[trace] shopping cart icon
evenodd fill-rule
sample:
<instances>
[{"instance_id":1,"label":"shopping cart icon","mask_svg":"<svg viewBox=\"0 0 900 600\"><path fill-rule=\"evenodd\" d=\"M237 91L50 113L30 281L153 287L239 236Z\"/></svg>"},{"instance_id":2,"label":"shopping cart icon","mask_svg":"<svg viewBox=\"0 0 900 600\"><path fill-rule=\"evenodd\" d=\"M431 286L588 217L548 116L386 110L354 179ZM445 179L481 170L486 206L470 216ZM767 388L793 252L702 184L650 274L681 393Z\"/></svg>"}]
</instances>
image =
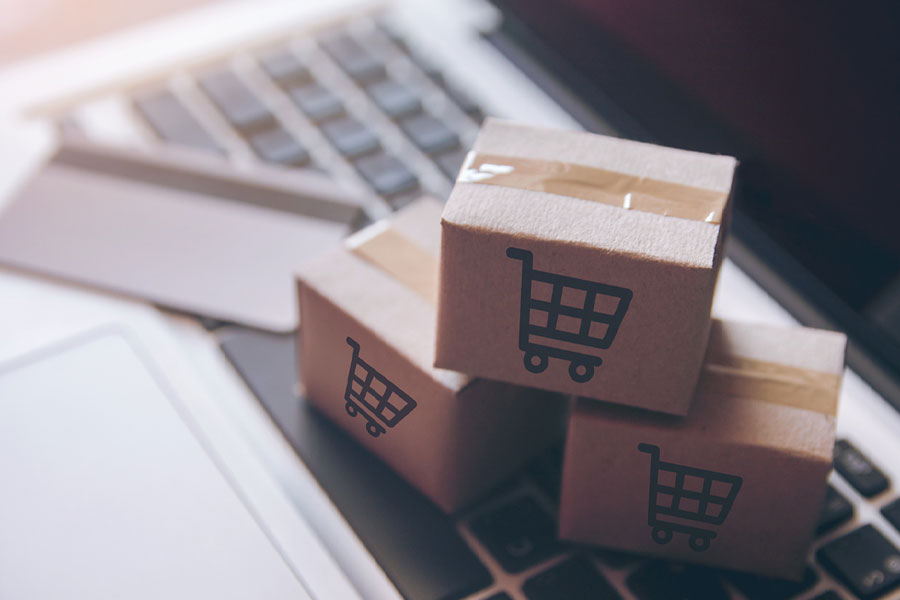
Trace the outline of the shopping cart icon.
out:
<instances>
[{"instance_id":1,"label":"shopping cart icon","mask_svg":"<svg viewBox=\"0 0 900 600\"><path fill-rule=\"evenodd\" d=\"M366 429L371 436L376 438L386 431L385 427L392 428L412 411L418 405L413 399L361 358L359 344L349 336L345 339L352 349L352 355L345 394L346 412L353 418L359 413L367 420Z\"/></svg>"},{"instance_id":2,"label":"shopping cart icon","mask_svg":"<svg viewBox=\"0 0 900 600\"><path fill-rule=\"evenodd\" d=\"M715 530L696 526L697 524L720 525L724 522L742 485L742 478L738 476L666 462L659 461L660 447L642 442L637 449L651 455L651 465L648 510L648 525L652 527L652 537L658 544L665 544L672 540L674 531L690 535L689 544L692 549L699 552L708 549L711 541L717 534Z\"/></svg>"},{"instance_id":3,"label":"shopping cart icon","mask_svg":"<svg viewBox=\"0 0 900 600\"><path fill-rule=\"evenodd\" d=\"M550 356L569 361L569 375L573 381L584 383L593 377L595 369L603 363L595 351L608 349L613 341L632 299L632 291L625 288L537 270L533 268L533 252L509 246L506 253L508 257L522 261L522 276L520 310L519 347L524 353L523 361L526 369L534 373L541 373L547 368Z\"/></svg>"}]
</instances>

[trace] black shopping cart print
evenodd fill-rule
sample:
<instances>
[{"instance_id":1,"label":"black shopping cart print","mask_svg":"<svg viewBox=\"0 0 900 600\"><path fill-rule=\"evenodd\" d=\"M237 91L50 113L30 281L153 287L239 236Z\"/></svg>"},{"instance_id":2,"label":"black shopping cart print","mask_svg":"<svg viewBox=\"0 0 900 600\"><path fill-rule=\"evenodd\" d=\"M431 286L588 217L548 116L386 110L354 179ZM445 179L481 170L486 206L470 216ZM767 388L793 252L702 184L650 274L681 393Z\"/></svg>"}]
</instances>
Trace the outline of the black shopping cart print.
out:
<instances>
[{"instance_id":1,"label":"black shopping cart print","mask_svg":"<svg viewBox=\"0 0 900 600\"><path fill-rule=\"evenodd\" d=\"M533 252L509 246L506 253L508 257L522 261L522 276L520 310L519 347L524 353L523 361L526 369L534 373L541 373L547 368L550 357L569 361L569 375L573 381L581 383L589 381L603 361L595 351L609 349L632 300L632 291L625 288L533 269Z\"/></svg>"},{"instance_id":2,"label":"black shopping cart print","mask_svg":"<svg viewBox=\"0 0 900 600\"><path fill-rule=\"evenodd\" d=\"M711 540L717 536L716 531L702 526L718 526L724 522L742 485L742 478L738 476L660 461L660 447L642 442L637 450L650 454L651 460L648 512L648 525L653 528L651 534L655 542L665 544L672 540L674 531L690 535L689 544L694 551L703 551L709 548Z\"/></svg>"},{"instance_id":3,"label":"black shopping cart print","mask_svg":"<svg viewBox=\"0 0 900 600\"><path fill-rule=\"evenodd\" d=\"M361 415L367 420L366 429L371 436L376 438L386 431L385 427L392 428L411 412L418 405L412 398L360 357L360 345L349 336L345 340L353 348L345 394L345 410L352 417Z\"/></svg>"}]
</instances>

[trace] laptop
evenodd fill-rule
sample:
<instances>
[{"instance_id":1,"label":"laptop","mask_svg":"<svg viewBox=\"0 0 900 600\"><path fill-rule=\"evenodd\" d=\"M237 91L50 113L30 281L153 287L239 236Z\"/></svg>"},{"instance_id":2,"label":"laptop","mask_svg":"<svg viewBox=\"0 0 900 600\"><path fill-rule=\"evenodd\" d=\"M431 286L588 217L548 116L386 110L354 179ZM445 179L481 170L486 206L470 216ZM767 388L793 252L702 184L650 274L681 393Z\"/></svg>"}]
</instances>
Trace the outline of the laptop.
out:
<instances>
[{"instance_id":1,"label":"laptop","mask_svg":"<svg viewBox=\"0 0 900 600\"><path fill-rule=\"evenodd\" d=\"M232 99L256 95L288 135L305 148L314 164L336 180L353 182L395 209L421 193L445 197L482 116L489 114L558 127L577 127L702 150L770 160L774 153L748 154L711 115L710 96L696 96L673 84L688 76L647 48L665 32L660 22L704 23L704 14L605 10L581 3L483 2L407 2L376 6L340 2L205 4L85 41L61 51L10 63L0 76L4 89L23 90L6 112L29 117L15 155L30 146L48 148L55 132L144 147L175 146L221 155L239 165L277 161L252 140L264 130L247 129ZM192 318L165 312L170 335L259 461L267 467L359 593L367 597L522 599L598 597L601 589L622 598L864 598L897 596L900 531L897 526L900 416L892 404L891 352L881 352L836 311L821 310L835 296L816 292L827 286L767 239L774 231L763 217L743 207L774 206L773 199L754 200L749 191L765 191L769 162L748 160L750 186L741 188L730 255L723 266L714 311L727 318L841 327L854 339L838 422L839 442L820 528L803 582L778 582L561 543L555 537L560 452L551 452L474 504L452 515L445 515L316 413L295 393L292 336L211 322L209 331ZM120 316L127 323L136 301L5 269L0 280L0 320L21 344L70 331L78 321ZM784 232L792 230L786 209L773 218ZM889 307L890 274L876 295ZM22 167L9 176L26 180L26 160L12 156ZM751 16L757 24L786 15L762 13ZM225 94L209 78L228 81Z\"/></svg>"}]
</instances>

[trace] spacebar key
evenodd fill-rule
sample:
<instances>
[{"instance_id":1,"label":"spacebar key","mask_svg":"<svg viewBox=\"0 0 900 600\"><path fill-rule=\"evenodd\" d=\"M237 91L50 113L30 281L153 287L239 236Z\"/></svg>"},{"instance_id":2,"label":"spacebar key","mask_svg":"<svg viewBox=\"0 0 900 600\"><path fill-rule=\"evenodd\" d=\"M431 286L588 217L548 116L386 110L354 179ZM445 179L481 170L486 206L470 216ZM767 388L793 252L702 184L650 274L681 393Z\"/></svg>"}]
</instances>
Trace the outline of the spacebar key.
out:
<instances>
[{"instance_id":1,"label":"spacebar key","mask_svg":"<svg viewBox=\"0 0 900 600\"><path fill-rule=\"evenodd\" d=\"M411 600L443 600L463 597L489 586L493 578L458 533L453 520L376 458L294 394L294 349L292 335L269 334L235 327L222 336L222 349L341 513L404 598Z\"/></svg>"}]
</instances>

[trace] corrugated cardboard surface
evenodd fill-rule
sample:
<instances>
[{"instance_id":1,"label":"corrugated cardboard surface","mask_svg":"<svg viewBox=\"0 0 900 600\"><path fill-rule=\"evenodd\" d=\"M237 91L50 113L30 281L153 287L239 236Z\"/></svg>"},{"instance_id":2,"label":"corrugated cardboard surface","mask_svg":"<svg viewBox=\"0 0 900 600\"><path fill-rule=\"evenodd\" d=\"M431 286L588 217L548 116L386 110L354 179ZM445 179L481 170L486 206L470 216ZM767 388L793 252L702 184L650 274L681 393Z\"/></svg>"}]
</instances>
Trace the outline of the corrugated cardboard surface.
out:
<instances>
[{"instance_id":1,"label":"corrugated cardboard surface","mask_svg":"<svg viewBox=\"0 0 900 600\"><path fill-rule=\"evenodd\" d=\"M563 538L607 547L779 577L800 577L820 510L831 465L835 415L782 404L771 398L764 401L705 393L702 385L690 414L682 419L579 400L570 419L565 457L560 514L560 533ZM657 516L661 519L715 533L705 551L691 549L689 533L674 532L668 544L654 542L650 518L651 455L638 449L640 443L658 447L661 461L738 476L743 480L730 511L721 524L703 523L690 519ZM842 372L845 340L843 335L801 328L784 328L717 321L710 346L729 349L738 355L838 375ZM687 487L703 491L702 480L690 480Z\"/></svg>"},{"instance_id":2,"label":"corrugated cardboard surface","mask_svg":"<svg viewBox=\"0 0 900 600\"><path fill-rule=\"evenodd\" d=\"M706 346L712 297L721 257L724 226L618 208L579 199L477 183L459 183L455 187L443 215L442 247L436 365L489 378L676 414L687 413ZM566 360L550 358L547 370L537 374L525 370L519 342L519 321L523 263L506 256L509 246L533 252L535 269L630 289L634 297L608 350L582 349L604 361L590 381L581 384L570 379ZM488 120L474 147L476 151L565 161L721 191L730 191L735 163L731 157L712 156L579 133L549 131Z\"/></svg>"},{"instance_id":3,"label":"corrugated cardboard surface","mask_svg":"<svg viewBox=\"0 0 900 600\"><path fill-rule=\"evenodd\" d=\"M555 441L562 434L565 403L560 397L495 382L473 380L462 374L433 367L435 310L423 297L375 265L347 249L341 249L305 266L300 274L299 289L303 320L298 347L306 395L317 408L387 463L446 511L452 511L475 498ZM366 430L366 418L361 414L351 417L346 410L345 391L353 350L345 339L349 336L360 345L359 356L416 401L416 407L396 424L374 438ZM441 206L433 201L420 201L392 217L390 226L426 249L437 250Z\"/></svg>"}]
</instances>

